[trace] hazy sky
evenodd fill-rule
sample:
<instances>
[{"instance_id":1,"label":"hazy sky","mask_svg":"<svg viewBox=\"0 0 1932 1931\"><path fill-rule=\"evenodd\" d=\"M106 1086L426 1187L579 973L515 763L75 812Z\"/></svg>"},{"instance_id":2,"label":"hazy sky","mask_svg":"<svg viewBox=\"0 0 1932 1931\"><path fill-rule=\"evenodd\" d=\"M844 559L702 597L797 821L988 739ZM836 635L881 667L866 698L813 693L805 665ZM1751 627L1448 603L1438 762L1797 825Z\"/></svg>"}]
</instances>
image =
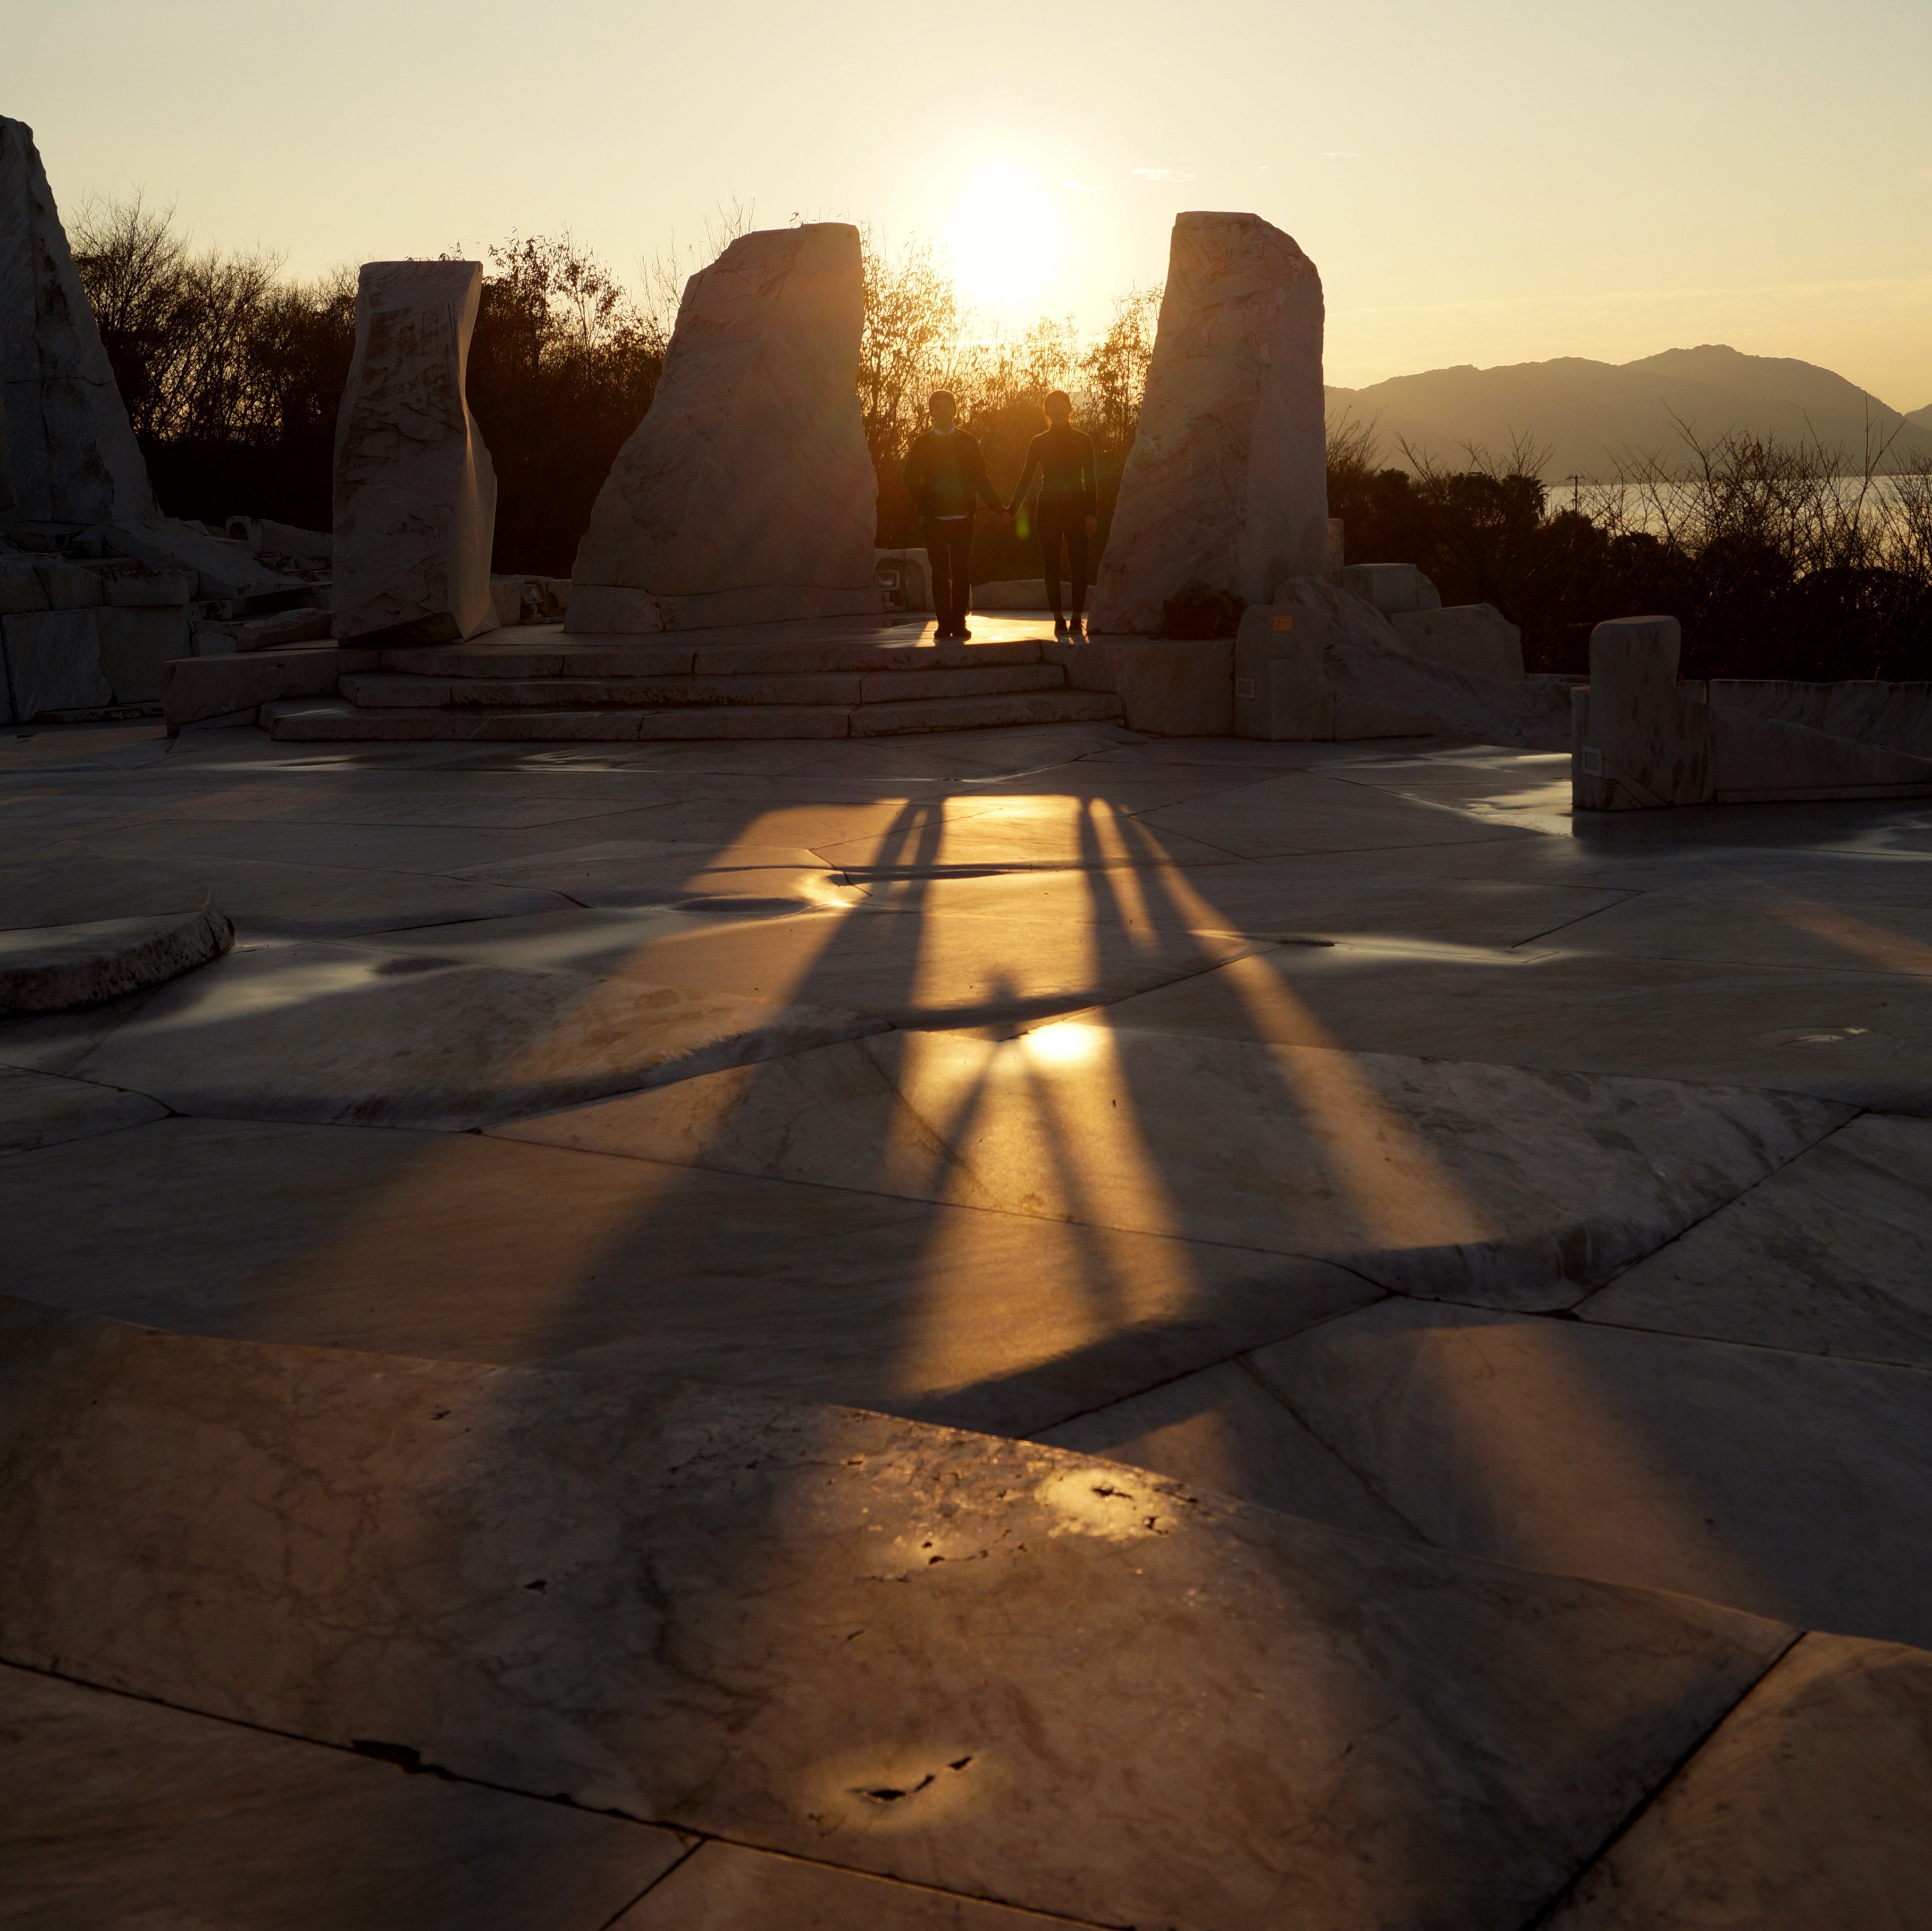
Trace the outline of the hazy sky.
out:
<instances>
[{"instance_id":1,"label":"hazy sky","mask_svg":"<svg viewBox=\"0 0 1932 1931\"><path fill-rule=\"evenodd\" d=\"M1352 386L1424 367L1584 355L1617 361L1708 340L1826 364L1904 409L1932 404L1932 6L1927 0L1642 0L1529 5L1506 0L1220 0L963 9L848 0L682 0L676 7L598 0L333 0L304 6L226 0L0 0L0 111L32 124L59 199L142 188L206 241L272 245L302 270L570 227L618 268L701 235L708 214L736 196L766 226L802 216L868 221L890 236L926 235L952 252L969 295L1012 322L1046 309L1097 325L1115 292L1162 276L1172 215L1187 208L1255 210L1292 232L1322 268L1328 303L1328 379Z\"/></svg>"}]
</instances>

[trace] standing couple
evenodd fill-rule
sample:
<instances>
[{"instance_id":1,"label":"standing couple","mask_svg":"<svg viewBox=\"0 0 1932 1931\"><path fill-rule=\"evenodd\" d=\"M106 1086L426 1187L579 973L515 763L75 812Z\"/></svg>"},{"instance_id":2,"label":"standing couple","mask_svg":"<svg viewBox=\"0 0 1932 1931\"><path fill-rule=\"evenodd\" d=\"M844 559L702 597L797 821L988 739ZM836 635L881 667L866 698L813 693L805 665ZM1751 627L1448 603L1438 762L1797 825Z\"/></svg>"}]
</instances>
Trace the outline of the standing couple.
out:
<instances>
[{"instance_id":1,"label":"standing couple","mask_svg":"<svg viewBox=\"0 0 1932 1931\"><path fill-rule=\"evenodd\" d=\"M1064 392L1054 391L1045 399L1047 427L1029 445L1025 466L1010 502L1003 503L988 479L976 439L957 427L956 398L941 391L928 400L932 427L914 441L906 461L904 475L924 523L940 640L966 640L971 548L976 506L982 501L1001 517L1012 517L1025 498L1036 470L1042 479L1033 518L1042 550L1043 573L1058 635L1081 635L1088 573L1088 542L1097 514L1093 441L1071 427L1071 401ZM1073 604L1070 624L1061 610L1060 566L1063 544L1070 566Z\"/></svg>"}]
</instances>

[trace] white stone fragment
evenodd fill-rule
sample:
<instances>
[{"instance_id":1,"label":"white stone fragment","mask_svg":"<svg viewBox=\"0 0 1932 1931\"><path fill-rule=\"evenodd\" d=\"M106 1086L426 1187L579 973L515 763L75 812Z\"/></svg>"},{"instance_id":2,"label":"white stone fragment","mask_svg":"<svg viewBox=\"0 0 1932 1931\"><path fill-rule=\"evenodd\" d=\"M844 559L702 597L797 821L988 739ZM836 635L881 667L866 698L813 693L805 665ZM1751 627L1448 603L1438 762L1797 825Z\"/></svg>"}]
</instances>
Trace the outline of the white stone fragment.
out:
<instances>
[{"instance_id":1,"label":"white stone fragment","mask_svg":"<svg viewBox=\"0 0 1932 1931\"><path fill-rule=\"evenodd\" d=\"M568 627L574 631L656 631L882 610L883 596L875 582L876 479L866 447L856 386L863 312L862 265L858 230L846 223L818 223L743 235L687 283L662 377L649 413L616 457L577 554Z\"/></svg>"},{"instance_id":2,"label":"white stone fragment","mask_svg":"<svg viewBox=\"0 0 1932 1931\"><path fill-rule=\"evenodd\" d=\"M1249 604L1266 602L1282 580L1322 571L1330 552L1322 378L1323 297L1318 271L1290 237L1252 214L1191 212L1177 217L1158 332L1138 429L1100 567L1090 614L1094 631L1153 634L1160 628L1163 604L1191 582L1232 593Z\"/></svg>"},{"instance_id":3,"label":"white stone fragment","mask_svg":"<svg viewBox=\"0 0 1932 1931\"><path fill-rule=\"evenodd\" d=\"M80 523L152 518L159 514L148 476L76 271L30 129L20 121L0 117L0 430L4 432L4 462L0 462L0 509L23 520Z\"/></svg>"},{"instance_id":4,"label":"white stone fragment","mask_svg":"<svg viewBox=\"0 0 1932 1931\"><path fill-rule=\"evenodd\" d=\"M333 592L335 635L344 639L376 637L430 643L466 639L495 626L489 574L497 491L493 464L464 397L467 355L480 302L482 268L478 262L407 261L364 264L359 279L355 355L338 424L334 453Z\"/></svg>"}]
</instances>

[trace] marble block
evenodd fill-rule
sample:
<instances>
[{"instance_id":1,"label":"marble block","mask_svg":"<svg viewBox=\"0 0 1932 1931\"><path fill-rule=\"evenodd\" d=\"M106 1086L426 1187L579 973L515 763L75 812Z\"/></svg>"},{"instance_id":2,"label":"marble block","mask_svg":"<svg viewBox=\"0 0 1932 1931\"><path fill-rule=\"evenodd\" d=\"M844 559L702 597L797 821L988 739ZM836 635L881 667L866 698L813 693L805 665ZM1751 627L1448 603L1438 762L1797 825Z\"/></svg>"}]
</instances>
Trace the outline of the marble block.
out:
<instances>
[{"instance_id":1,"label":"marble block","mask_svg":"<svg viewBox=\"0 0 1932 1931\"><path fill-rule=\"evenodd\" d=\"M1788 1627L1688 1599L1521 1572L1297 1522L1078 1455L856 1412L599 1374L508 1369L153 1334L11 1302L0 1306L0 1540L9 1554L0 1645L20 1662L320 1742L364 1741L476 1781L1034 1911L1180 1931L1264 1931L1286 1922L1482 1927L1531 1922L1790 1642Z\"/></svg>"},{"instance_id":2,"label":"marble block","mask_svg":"<svg viewBox=\"0 0 1932 1931\"><path fill-rule=\"evenodd\" d=\"M910 612L932 612L934 607L929 556L922 547L899 549L880 549L875 552L874 580L881 590L889 609Z\"/></svg>"},{"instance_id":3,"label":"marble block","mask_svg":"<svg viewBox=\"0 0 1932 1931\"><path fill-rule=\"evenodd\" d=\"M1400 638L1417 656L1486 676L1520 683L1525 676L1520 627L1510 622L1492 604L1482 604L1396 612L1389 619Z\"/></svg>"},{"instance_id":4,"label":"marble block","mask_svg":"<svg viewBox=\"0 0 1932 1931\"><path fill-rule=\"evenodd\" d=\"M16 715L23 723L54 712L102 709L116 702L113 688L101 665L100 610L75 610L13 615L0 620L0 635L3 635L7 676Z\"/></svg>"},{"instance_id":5,"label":"marble block","mask_svg":"<svg viewBox=\"0 0 1932 1931\"><path fill-rule=\"evenodd\" d=\"M1043 661L1060 666L1074 688L1114 692L1121 697L1124 721L1129 728L1162 737L1226 736L1232 731L1233 640L1112 637L1054 639L1042 643Z\"/></svg>"},{"instance_id":6,"label":"marble block","mask_svg":"<svg viewBox=\"0 0 1932 1931\"><path fill-rule=\"evenodd\" d=\"M1256 604L1267 601L1282 579L1314 574L1323 568L1328 544L1322 369L1323 295L1317 268L1291 238L1253 214L1188 212L1176 217L1159 327L1134 445L1127 460L1090 610L1094 631L1154 634L1162 628L1163 604L1194 581Z\"/></svg>"},{"instance_id":7,"label":"marble block","mask_svg":"<svg viewBox=\"0 0 1932 1931\"><path fill-rule=\"evenodd\" d=\"M189 655L190 636L185 607L178 604L173 606L110 607L94 613L100 670L111 688L116 704L158 703L163 697L167 664Z\"/></svg>"},{"instance_id":8,"label":"marble block","mask_svg":"<svg viewBox=\"0 0 1932 1931\"><path fill-rule=\"evenodd\" d=\"M1573 809L1604 812L1700 804L1882 798L1932 795L1932 760L1724 706L1706 703L1679 688L1682 628L1674 617L1653 616L1600 622L1591 634L1591 684L1572 692Z\"/></svg>"},{"instance_id":9,"label":"marble block","mask_svg":"<svg viewBox=\"0 0 1932 1931\"><path fill-rule=\"evenodd\" d=\"M568 629L647 631L881 610L884 603L874 580L877 481L866 442L856 385L864 305L862 253L856 227L826 222L742 235L687 283L661 378L648 414L620 451L598 497L575 560Z\"/></svg>"},{"instance_id":10,"label":"marble block","mask_svg":"<svg viewBox=\"0 0 1932 1931\"><path fill-rule=\"evenodd\" d=\"M1235 639L1234 729L1238 735L1278 740L1330 740L1439 733L1540 749L1568 748L1571 733L1568 689L1481 671L1420 655L1390 619L1358 598L1318 577L1301 577L1282 584L1273 604L1250 608Z\"/></svg>"},{"instance_id":11,"label":"marble block","mask_svg":"<svg viewBox=\"0 0 1932 1931\"><path fill-rule=\"evenodd\" d=\"M44 611L50 607L45 587L32 558L25 554L0 554L0 616Z\"/></svg>"},{"instance_id":12,"label":"marble block","mask_svg":"<svg viewBox=\"0 0 1932 1931\"><path fill-rule=\"evenodd\" d=\"M1823 731L1831 736L1886 746L1918 757L1932 757L1932 682L1852 679L1826 682L1768 679L1712 679L1706 685L1707 700L1714 706L1736 709Z\"/></svg>"},{"instance_id":13,"label":"marble block","mask_svg":"<svg viewBox=\"0 0 1932 1931\"><path fill-rule=\"evenodd\" d=\"M494 467L464 395L467 358L480 301L482 268L478 262L409 261L364 264L358 283L355 355L336 429L334 479L333 610L338 638L432 643L466 639L496 626L489 573L497 490Z\"/></svg>"},{"instance_id":14,"label":"marble block","mask_svg":"<svg viewBox=\"0 0 1932 1931\"><path fill-rule=\"evenodd\" d=\"M102 534L107 550L152 571L192 574L191 595L205 599L237 598L284 592L305 585L261 564L246 544L175 519L158 517L140 524L109 525Z\"/></svg>"},{"instance_id":15,"label":"marble block","mask_svg":"<svg viewBox=\"0 0 1932 1931\"><path fill-rule=\"evenodd\" d=\"M86 524L154 517L159 511L29 128L20 121L0 117L0 509L24 520Z\"/></svg>"},{"instance_id":16,"label":"marble block","mask_svg":"<svg viewBox=\"0 0 1932 1931\"><path fill-rule=\"evenodd\" d=\"M1340 588L1370 604L1384 616L1394 616L1441 609L1441 595L1432 580L1415 565L1396 562L1342 565L1334 578Z\"/></svg>"}]
</instances>

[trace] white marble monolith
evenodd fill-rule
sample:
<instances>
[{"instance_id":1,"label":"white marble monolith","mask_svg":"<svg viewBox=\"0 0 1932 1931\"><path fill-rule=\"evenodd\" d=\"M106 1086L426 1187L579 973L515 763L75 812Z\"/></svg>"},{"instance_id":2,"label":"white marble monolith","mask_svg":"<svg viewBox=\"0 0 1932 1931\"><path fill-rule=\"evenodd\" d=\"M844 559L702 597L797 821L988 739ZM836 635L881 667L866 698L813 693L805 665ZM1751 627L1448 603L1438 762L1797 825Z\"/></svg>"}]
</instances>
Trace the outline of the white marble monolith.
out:
<instances>
[{"instance_id":1,"label":"white marble monolith","mask_svg":"<svg viewBox=\"0 0 1932 1931\"><path fill-rule=\"evenodd\" d=\"M1329 545L1322 371L1323 296L1318 270L1290 237L1253 214L1190 212L1176 217L1159 326L1135 442L1126 466L1090 611L1091 630L1152 634L1160 628L1163 604L1190 583L1232 593L1250 604L1267 603L1284 580L1322 571Z\"/></svg>"},{"instance_id":2,"label":"white marble monolith","mask_svg":"<svg viewBox=\"0 0 1932 1931\"><path fill-rule=\"evenodd\" d=\"M148 521L159 514L147 473L77 274L31 130L22 122L0 117L0 513L18 520L80 524Z\"/></svg>"},{"instance_id":3,"label":"white marble monolith","mask_svg":"<svg viewBox=\"0 0 1932 1931\"><path fill-rule=\"evenodd\" d=\"M336 637L436 643L468 638L496 625L489 579L496 494L494 465L465 399L466 364L480 301L482 268L476 262L404 261L364 264L359 276L354 356L337 425L334 477L333 607Z\"/></svg>"},{"instance_id":4,"label":"white marble monolith","mask_svg":"<svg viewBox=\"0 0 1932 1931\"><path fill-rule=\"evenodd\" d=\"M620 451L598 496L574 562L570 630L646 631L878 610L884 603L874 579L877 487L855 387L865 308L859 231L845 223L817 223L742 235L687 283L656 394L644 421Z\"/></svg>"}]
</instances>

